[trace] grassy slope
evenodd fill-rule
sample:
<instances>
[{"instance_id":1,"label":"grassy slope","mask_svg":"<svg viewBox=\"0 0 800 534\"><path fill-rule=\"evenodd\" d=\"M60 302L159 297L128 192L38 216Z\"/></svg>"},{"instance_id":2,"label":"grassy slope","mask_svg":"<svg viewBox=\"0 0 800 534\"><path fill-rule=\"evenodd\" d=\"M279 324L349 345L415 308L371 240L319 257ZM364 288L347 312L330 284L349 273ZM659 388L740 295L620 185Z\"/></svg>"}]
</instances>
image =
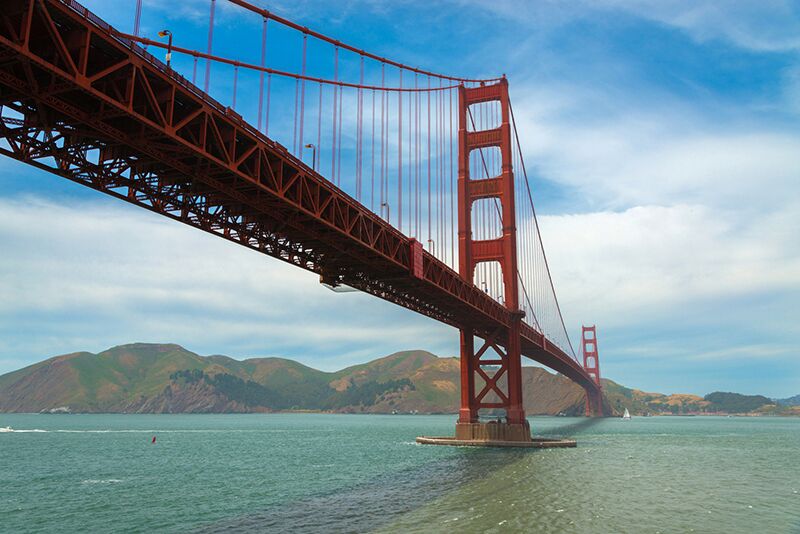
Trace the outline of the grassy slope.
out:
<instances>
[{"instance_id":1,"label":"grassy slope","mask_svg":"<svg viewBox=\"0 0 800 534\"><path fill-rule=\"evenodd\" d=\"M288 405L311 409L322 406L334 389L339 391L371 382L383 383L408 378L415 388L388 393L378 398L373 406L351 406L347 411L398 412L410 411L451 413L458 410L460 385L458 358L439 358L428 352L419 350L399 352L373 361L330 373L317 370L294 361L280 358L260 358L240 361L224 356L204 357L173 344L130 344L112 348L98 354L83 352L54 357L0 377L0 411L36 411L67 405L79 411L117 411L132 403L159 396L170 383L170 375L176 371L198 369L208 374L226 373L244 380L252 380L268 388L288 401ZM582 389L564 377L539 368L525 367L523 371L523 395L526 411L530 414L582 413L584 399ZM627 408L634 414L676 411L680 413L708 408L711 403L692 395L664 395L631 389L604 379L604 390L609 407L618 414Z\"/></svg>"},{"instance_id":2,"label":"grassy slope","mask_svg":"<svg viewBox=\"0 0 800 534\"><path fill-rule=\"evenodd\" d=\"M414 384L414 390L393 393L399 409L427 411L453 411L458 404L458 361L452 358L441 359L426 351L406 351L331 373L319 371L290 360L278 358L263 358L240 361L223 356L202 357L177 345L131 344L112 348L99 354L81 353L59 356L0 377L0 411L36 411L67 405L81 411L115 411L135 401L160 395L170 382L170 375L178 370L199 369L208 374L226 373L261 384L290 400L291 405L310 408L318 406L333 393L331 388L340 390L370 382L382 383L408 377ZM373 410L388 411L394 410L387 399L380 399Z\"/></svg>"}]
</instances>

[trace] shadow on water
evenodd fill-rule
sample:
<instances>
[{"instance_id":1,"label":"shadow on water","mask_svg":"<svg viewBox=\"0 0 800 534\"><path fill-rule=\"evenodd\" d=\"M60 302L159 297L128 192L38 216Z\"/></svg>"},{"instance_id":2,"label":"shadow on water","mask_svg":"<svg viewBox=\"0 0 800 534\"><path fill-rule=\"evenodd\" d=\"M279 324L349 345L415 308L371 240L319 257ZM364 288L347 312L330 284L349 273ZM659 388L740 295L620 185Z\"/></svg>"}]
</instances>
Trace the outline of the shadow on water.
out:
<instances>
[{"instance_id":1,"label":"shadow on water","mask_svg":"<svg viewBox=\"0 0 800 534\"><path fill-rule=\"evenodd\" d=\"M194 532L218 532L285 531L310 533L333 532L361 532L373 530L394 521L402 515L444 495L473 480L485 478L498 469L520 460L535 451L515 449L491 449L459 448L454 450L454 454L422 465L383 475L339 489L334 493L322 494L275 506L198 528Z\"/></svg>"},{"instance_id":2,"label":"shadow on water","mask_svg":"<svg viewBox=\"0 0 800 534\"><path fill-rule=\"evenodd\" d=\"M405 514L476 480L486 479L501 469L541 451L531 449L463 448L448 449L453 452L421 465L381 475L340 488L336 492L314 495L291 502L273 506L197 528L195 532L239 532L288 530L305 533L338 532L361 532L373 530L392 523ZM578 422L540 430L534 428L535 436L564 437L582 433L600 423L600 419L588 418Z\"/></svg>"},{"instance_id":3,"label":"shadow on water","mask_svg":"<svg viewBox=\"0 0 800 534\"><path fill-rule=\"evenodd\" d=\"M553 437L570 437L588 430L603 422L603 418L586 418L578 422L547 429L539 430L534 427L533 432L534 436Z\"/></svg>"}]
</instances>

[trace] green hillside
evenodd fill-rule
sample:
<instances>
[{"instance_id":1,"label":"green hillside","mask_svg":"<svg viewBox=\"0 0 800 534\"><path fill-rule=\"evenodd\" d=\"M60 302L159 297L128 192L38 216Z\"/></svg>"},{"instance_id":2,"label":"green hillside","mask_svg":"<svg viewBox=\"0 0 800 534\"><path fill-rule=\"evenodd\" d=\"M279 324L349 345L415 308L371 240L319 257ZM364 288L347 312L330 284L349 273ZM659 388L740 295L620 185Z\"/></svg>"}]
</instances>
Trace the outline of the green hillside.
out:
<instances>
[{"instance_id":1,"label":"green hillside","mask_svg":"<svg viewBox=\"0 0 800 534\"><path fill-rule=\"evenodd\" d=\"M766 405L774 405L773 401L766 397L759 395L745 395L727 392L715 392L705 396L705 400L710 403L710 407L716 412L739 413L752 412Z\"/></svg>"},{"instance_id":2,"label":"green hillside","mask_svg":"<svg viewBox=\"0 0 800 534\"><path fill-rule=\"evenodd\" d=\"M323 372L284 358L261 358L237 360L222 355L200 356L178 345L136 343L112 348L97 354L81 352L54 357L0 377L0 412L37 412L67 407L72 412L133 412L150 413L263 412L287 410L317 410L360 413L457 413L460 395L460 364L458 358L440 358L426 351L404 351L335 372ZM621 414L626 408L633 414L756 413L797 414L793 407L777 407L767 397L738 395L734 393L712 393L704 398L694 395L649 393L625 387L603 378L606 413ZM522 367L524 409L529 414L583 414L585 401L584 391L564 376L536 367Z\"/></svg>"},{"instance_id":3,"label":"green hillside","mask_svg":"<svg viewBox=\"0 0 800 534\"><path fill-rule=\"evenodd\" d=\"M394 412L453 413L457 411L459 400L459 361L454 358L439 358L426 351L404 351L335 372L323 372L290 360L278 358L261 358L242 361L219 355L203 357L176 345L139 343L115 347L96 355L87 352L58 356L0 377L0 412L36 412L64 407L76 412L235 412L295 410L390 413ZM528 413L578 413L583 407L582 390L563 377L538 368L524 368L525 387L536 391L525 396Z\"/></svg>"}]
</instances>

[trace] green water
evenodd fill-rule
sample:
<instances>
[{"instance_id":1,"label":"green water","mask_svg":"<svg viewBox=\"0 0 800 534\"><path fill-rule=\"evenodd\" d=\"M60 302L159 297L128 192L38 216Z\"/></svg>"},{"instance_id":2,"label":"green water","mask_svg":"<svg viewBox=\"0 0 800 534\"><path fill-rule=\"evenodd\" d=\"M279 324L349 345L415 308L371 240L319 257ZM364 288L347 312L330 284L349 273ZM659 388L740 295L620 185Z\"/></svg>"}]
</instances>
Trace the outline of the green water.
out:
<instances>
[{"instance_id":1,"label":"green water","mask_svg":"<svg viewBox=\"0 0 800 534\"><path fill-rule=\"evenodd\" d=\"M687 532L800 533L800 419L761 418L663 417L597 421L565 418L532 418L536 434L576 436L579 448L559 450L490 450L415 445L414 436L452 434L454 416L380 416L308 414L252 415L0 415L0 427L11 426L16 432L0 432L0 532L154 532L254 532L453 532Z\"/></svg>"}]
</instances>

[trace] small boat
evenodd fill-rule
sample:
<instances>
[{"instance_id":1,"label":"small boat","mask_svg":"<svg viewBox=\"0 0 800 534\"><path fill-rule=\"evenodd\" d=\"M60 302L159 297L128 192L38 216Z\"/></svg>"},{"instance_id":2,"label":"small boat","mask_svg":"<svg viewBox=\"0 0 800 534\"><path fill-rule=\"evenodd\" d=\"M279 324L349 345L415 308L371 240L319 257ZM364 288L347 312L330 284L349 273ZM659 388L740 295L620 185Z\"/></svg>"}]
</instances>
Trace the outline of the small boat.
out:
<instances>
[{"instance_id":1,"label":"small boat","mask_svg":"<svg viewBox=\"0 0 800 534\"><path fill-rule=\"evenodd\" d=\"M9 426L5 426L7 427L0 427L0 432L14 432L14 430Z\"/></svg>"},{"instance_id":2,"label":"small boat","mask_svg":"<svg viewBox=\"0 0 800 534\"><path fill-rule=\"evenodd\" d=\"M626 408L622 417L623 420L630 420L631 418L631 416L628 409Z\"/></svg>"}]
</instances>

